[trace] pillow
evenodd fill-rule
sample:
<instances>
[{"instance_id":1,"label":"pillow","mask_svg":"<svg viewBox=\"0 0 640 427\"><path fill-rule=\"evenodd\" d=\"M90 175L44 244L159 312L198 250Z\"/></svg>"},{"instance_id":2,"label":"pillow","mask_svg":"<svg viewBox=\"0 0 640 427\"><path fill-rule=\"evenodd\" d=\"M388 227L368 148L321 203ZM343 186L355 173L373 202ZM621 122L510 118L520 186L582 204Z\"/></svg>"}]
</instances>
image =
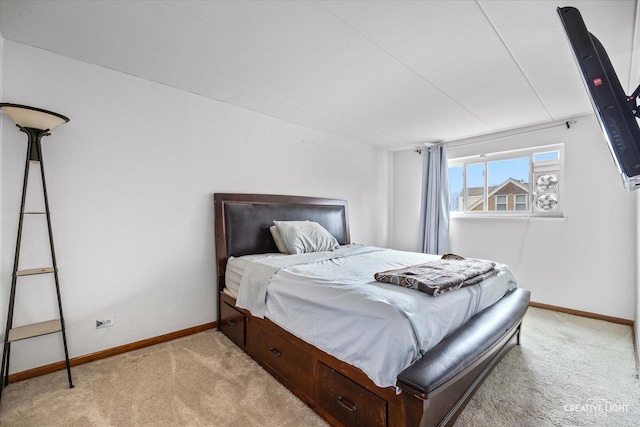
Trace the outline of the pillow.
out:
<instances>
[{"instance_id":1,"label":"pillow","mask_svg":"<svg viewBox=\"0 0 640 427\"><path fill-rule=\"evenodd\" d=\"M276 226L274 225L269 228L270 231L277 248L279 252L287 254L289 253L285 244L283 241L281 236Z\"/></svg>"},{"instance_id":2,"label":"pillow","mask_svg":"<svg viewBox=\"0 0 640 427\"><path fill-rule=\"evenodd\" d=\"M289 253L294 254L332 250L339 246L338 242L326 229L316 222L308 221L273 221Z\"/></svg>"}]
</instances>

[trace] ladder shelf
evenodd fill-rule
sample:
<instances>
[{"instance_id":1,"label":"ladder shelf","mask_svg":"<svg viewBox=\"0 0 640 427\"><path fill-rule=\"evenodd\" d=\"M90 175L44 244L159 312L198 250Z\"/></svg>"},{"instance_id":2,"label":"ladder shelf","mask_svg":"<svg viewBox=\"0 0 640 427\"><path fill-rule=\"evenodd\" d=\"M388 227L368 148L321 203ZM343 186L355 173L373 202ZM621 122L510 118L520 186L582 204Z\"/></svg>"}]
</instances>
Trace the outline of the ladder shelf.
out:
<instances>
[{"instance_id":1,"label":"ladder shelf","mask_svg":"<svg viewBox=\"0 0 640 427\"><path fill-rule=\"evenodd\" d=\"M40 141L41 136L48 135L48 130L40 131L36 129L19 127L20 129L29 135L29 145L25 167L22 196L12 277L3 353L0 375L0 399L3 388L9 384L9 366L12 343L18 341L55 333L61 333L62 337L69 387L73 388L67 344L57 264L55 253L49 206ZM53 274L55 283L58 311L58 318L51 320L21 326L13 328L14 307L16 299L16 290L20 277ZM46 219L48 231L48 238L51 256L51 266L25 269L19 269L19 265L24 221L24 216L41 215ZM25 211L25 203L27 194L30 164L39 165L44 203L45 208L43 212L37 211Z\"/></svg>"}]
</instances>

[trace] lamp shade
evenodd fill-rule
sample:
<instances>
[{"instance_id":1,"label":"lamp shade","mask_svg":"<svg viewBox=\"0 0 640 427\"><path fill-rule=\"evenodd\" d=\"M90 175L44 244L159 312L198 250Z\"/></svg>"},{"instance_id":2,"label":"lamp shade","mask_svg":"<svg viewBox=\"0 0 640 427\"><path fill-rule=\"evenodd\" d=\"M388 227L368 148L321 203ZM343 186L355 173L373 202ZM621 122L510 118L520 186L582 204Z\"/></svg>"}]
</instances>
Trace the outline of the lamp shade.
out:
<instances>
[{"instance_id":1,"label":"lamp shade","mask_svg":"<svg viewBox=\"0 0 640 427\"><path fill-rule=\"evenodd\" d=\"M68 117L53 112L37 108L17 104L5 103L0 103L0 110L10 116L15 123L17 125L24 128L32 128L42 130L48 129L50 130L59 125L69 121Z\"/></svg>"}]
</instances>

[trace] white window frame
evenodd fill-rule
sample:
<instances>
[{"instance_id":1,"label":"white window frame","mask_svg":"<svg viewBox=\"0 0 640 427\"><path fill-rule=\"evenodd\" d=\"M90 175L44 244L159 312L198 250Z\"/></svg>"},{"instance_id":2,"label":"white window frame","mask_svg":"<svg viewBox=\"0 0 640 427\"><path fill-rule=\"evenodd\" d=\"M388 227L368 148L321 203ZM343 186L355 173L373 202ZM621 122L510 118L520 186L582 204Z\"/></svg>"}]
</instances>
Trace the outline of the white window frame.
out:
<instances>
[{"instance_id":1,"label":"white window frame","mask_svg":"<svg viewBox=\"0 0 640 427\"><path fill-rule=\"evenodd\" d=\"M471 216L476 217L488 217L493 216L503 217L507 216L522 217L536 216L545 217L562 217L562 204L564 189L564 144L560 143L523 149L481 154L479 155L448 159L448 167L461 167L463 175L463 186L460 193L463 201L462 206L458 204L461 211L452 211L450 216L455 217ZM467 166L473 164L484 164L484 198L483 205L486 209L488 201L487 170L489 162L514 159L524 157L529 157L529 176L528 181L529 193L526 199L526 210L516 210L516 202L514 193L514 205L513 210L500 211L496 210L470 211L468 206L466 181L467 175ZM535 205L536 197L542 194L536 188L534 180L542 174L554 174L558 179L558 186L553 192L558 201L557 206L551 211L544 211ZM534 154L543 154L550 152L558 152L558 159L537 161L533 161Z\"/></svg>"},{"instance_id":2,"label":"white window frame","mask_svg":"<svg viewBox=\"0 0 640 427\"><path fill-rule=\"evenodd\" d=\"M496 194L495 197L495 211L498 212L503 212L508 210L508 194ZM498 203L498 198L500 197L504 197L504 203ZM497 207L500 205L504 205L506 209L502 210Z\"/></svg>"}]
</instances>

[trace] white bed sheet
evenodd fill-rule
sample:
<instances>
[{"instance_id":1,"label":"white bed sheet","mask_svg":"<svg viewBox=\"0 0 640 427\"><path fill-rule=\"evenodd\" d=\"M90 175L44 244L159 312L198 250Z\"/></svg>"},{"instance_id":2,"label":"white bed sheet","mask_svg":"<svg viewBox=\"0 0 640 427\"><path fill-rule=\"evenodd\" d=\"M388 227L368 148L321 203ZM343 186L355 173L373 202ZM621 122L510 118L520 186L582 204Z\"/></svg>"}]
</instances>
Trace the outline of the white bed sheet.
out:
<instances>
[{"instance_id":1,"label":"white bed sheet","mask_svg":"<svg viewBox=\"0 0 640 427\"><path fill-rule=\"evenodd\" d=\"M255 254L238 257L230 257L227 263L225 274L225 288L232 297L237 298L243 273L246 267L250 262L282 256L286 256L285 254L279 253L270 253L266 254Z\"/></svg>"},{"instance_id":2,"label":"white bed sheet","mask_svg":"<svg viewBox=\"0 0 640 427\"><path fill-rule=\"evenodd\" d=\"M250 310L254 315L266 317L283 328L320 349L364 371L375 384L381 387L395 386L397 375L431 348L476 314L499 300L508 290L516 287L515 278L507 266L498 263L499 273L477 285L468 287L437 297L433 297L418 291L375 281L373 276L376 272L421 263L440 258L433 255L350 245L337 250L315 254L293 255L279 255L242 260L230 259L232 270L244 262L242 284L238 291L237 305Z\"/></svg>"}]
</instances>

